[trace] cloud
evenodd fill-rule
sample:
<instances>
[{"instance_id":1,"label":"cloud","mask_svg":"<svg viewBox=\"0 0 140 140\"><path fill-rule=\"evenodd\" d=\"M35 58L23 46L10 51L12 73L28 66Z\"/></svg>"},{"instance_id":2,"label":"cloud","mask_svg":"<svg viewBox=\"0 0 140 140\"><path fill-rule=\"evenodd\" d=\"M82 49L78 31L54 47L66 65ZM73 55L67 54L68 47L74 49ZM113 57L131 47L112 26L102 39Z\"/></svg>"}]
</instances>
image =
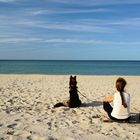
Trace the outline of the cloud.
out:
<instances>
[{"instance_id":1,"label":"cloud","mask_svg":"<svg viewBox=\"0 0 140 140\"><path fill-rule=\"evenodd\" d=\"M53 19L53 20L45 18L37 20L38 19L29 19L29 17L28 16L22 19L20 18L24 16L19 17L19 16L14 17L10 16L6 16L2 15L4 16L0 16L0 28L1 32L0 34L5 33L3 32L7 33L15 30L14 34L15 33L25 34L27 28L29 28L31 29L28 29L28 33L33 31L34 30L38 29L53 30L62 30L70 32L77 32L96 33L114 33L121 32L123 29L120 28L123 27L128 28L128 31L133 29L134 30L139 30L140 22L140 18L126 18L115 20L117 19L87 19L81 18L83 19L77 19L73 20L69 19L61 21ZM9 22L10 20L10 24ZM32 28L30 28L31 26ZM21 31L23 32L20 32Z\"/></svg>"},{"instance_id":2,"label":"cloud","mask_svg":"<svg viewBox=\"0 0 140 140\"><path fill-rule=\"evenodd\" d=\"M40 21L28 19L22 19L18 17L16 18L6 17L4 18L0 18L0 31L1 29L0 35L7 34L11 34L9 33L16 34L20 34L22 35L31 33L38 30L50 30L55 31L56 29L56 34L58 33L58 29L60 32L61 30L67 32L71 32L72 34L76 32L95 33L107 33L114 32L114 29L112 29L109 27L107 27L95 25L88 23L83 23L79 20L80 21L70 21L72 22L66 21L48 21L40 20ZM9 22L10 20L10 24Z\"/></svg>"},{"instance_id":3,"label":"cloud","mask_svg":"<svg viewBox=\"0 0 140 140\"><path fill-rule=\"evenodd\" d=\"M111 10L107 9L99 8L97 9L61 9L49 10L51 9L46 10L42 9L38 10L34 10L29 13L31 15L35 15L50 14L76 14L80 13L78 14L83 13L95 13L104 12L108 12Z\"/></svg>"},{"instance_id":4,"label":"cloud","mask_svg":"<svg viewBox=\"0 0 140 140\"><path fill-rule=\"evenodd\" d=\"M124 19L116 21L113 21L108 24L117 25L127 25L136 26L140 26L140 18L127 18L129 19Z\"/></svg>"},{"instance_id":5,"label":"cloud","mask_svg":"<svg viewBox=\"0 0 140 140\"><path fill-rule=\"evenodd\" d=\"M9 3L17 1L15 0L0 0L0 2L5 3Z\"/></svg>"},{"instance_id":6,"label":"cloud","mask_svg":"<svg viewBox=\"0 0 140 140\"><path fill-rule=\"evenodd\" d=\"M81 32L101 33L114 33L119 31L120 32L121 27L124 27L125 25L125 28L136 30L139 30L140 22L140 18L125 18L117 20L111 19L79 19L72 21L67 22L63 21L64 22L50 21L46 22L42 21L25 21L18 23L23 25L33 27L45 29L60 30L72 31Z\"/></svg>"},{"instance_id":7,"label":"cloud","mask_svg":"<svg viewBox=\"0 0 140 140\"><path fill-rule=\"evenodd\" d=\"M126 4L136 4L140 3L140 1L138 0L132 0L134 1L130 0L88 0L84 1L84 0L83 1L79 0L49 0L51 1L59 3L70 4L75 4L87 6L87 5L91 6L92 5L96 6L97 5L111 5Z\"/></svg>"},{"instance_id":8,"label":"cloud","mask_svg":"<svg viewBox=\"0 0 140 140\"><path fill-rule=\"evenodd\" d=\"M129 27L134 26L132 27L136 26L140 26L140 18L125 18L116 20L112 19L81 19L81 22L84 23L90 23L88 24L94 23L94 25L105 26L113 25L122 26L128 26Z\"/></svg>"},{"instance_id":9,"label":"cloud","mask_svg":"<svg viewBox=\"0 0 140 140\"><path fill-rule=\"evenodd\" d=\"M9 37L1 37L0 39L0 43L26 43L33 42L31 43L36 42L42 42L42 39L38 38L21 38L15 37L17 38Z\"/></svg>"},{"instance_id":10,"label":"cloud","mask_svg":"<svg viewBox=\"0 0 140 140\"><path fill-rule=\"evenodd\" d=\"M26 22L22 21L24 22L19 22L19 24L25 25L27 26L41 28L46 29L61 30L71 31L86 32L110 32L114 31L113 29L101 26L94 25L90 25L87 23L88 24L84 23L84 24L79 22L75 23L75 22L70 23L66 22L45 22L29 21L24 21Z\"/></svg>"},{"instance_id":11,"label":"cloud","mask_svg":"<svg viewBox=\"0 0 140 140\"><path fill-rule=\"evenodd\" d=\"M74 44L72 43L77 44L89 44L93 45L91 44L106 45L140 45L140 42L125 42L119 41L121 42L117 41L107 41L92 39L81 39L65 38L48 38L50 39L44 38L31 38L33 37L29 38L29 37L27 38L23 37L25 38L21 38L15 37L16 38L10 37L0 37L0 43L6 43L4 44L11 43L15 44L18 43L42 43L57 44L61 43L62 44Z\"/></svg>"}]
</instances>

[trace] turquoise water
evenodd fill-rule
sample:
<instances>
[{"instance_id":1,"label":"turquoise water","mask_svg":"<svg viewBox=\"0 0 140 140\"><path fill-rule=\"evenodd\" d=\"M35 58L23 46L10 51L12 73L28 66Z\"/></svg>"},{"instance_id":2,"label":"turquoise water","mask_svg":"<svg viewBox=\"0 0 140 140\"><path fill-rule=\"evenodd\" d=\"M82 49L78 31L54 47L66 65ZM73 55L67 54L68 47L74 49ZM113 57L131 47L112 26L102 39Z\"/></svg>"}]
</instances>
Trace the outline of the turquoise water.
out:
<instances>
[{"instance_id":1,"label":"turquoise water","mask_svg":"<svg viewBox=\"0 0 140 140\"><path fill-rule=\"evenodd\" d=\"M55 75L59 74L63 75L64 74L72 74L91 75L140 75L140 61L65 61L45 60L0 60L0 73L7 74L57 74Z\"/></svg>"}]
</instances>

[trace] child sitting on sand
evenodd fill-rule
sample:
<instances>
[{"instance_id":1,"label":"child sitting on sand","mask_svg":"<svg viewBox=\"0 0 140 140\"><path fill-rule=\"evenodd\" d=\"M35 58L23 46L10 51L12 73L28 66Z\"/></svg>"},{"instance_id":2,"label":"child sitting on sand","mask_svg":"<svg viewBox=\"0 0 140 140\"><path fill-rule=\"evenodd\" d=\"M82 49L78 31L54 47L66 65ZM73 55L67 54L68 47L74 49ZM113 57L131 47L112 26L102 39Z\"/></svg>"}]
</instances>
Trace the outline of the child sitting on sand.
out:
<instances>
[{"instance_id":1,"label":"child sitting on sand","mask_svg":"<svg viewBox=\"0 0 140 140\"><path fill-rule=\"evenodd\" d=\"M116 81L116 86L117 92L109 99L110 98L105 98L103 101L103 107L104 109L107 113L110 119L116 121L128 121L130 118L130 96L124 89L127 83L126 83L125 79L121 78L118 78ZM110 102L113 101L113 109L112 107L109 102Z\"/></svg>"}]
</instances>

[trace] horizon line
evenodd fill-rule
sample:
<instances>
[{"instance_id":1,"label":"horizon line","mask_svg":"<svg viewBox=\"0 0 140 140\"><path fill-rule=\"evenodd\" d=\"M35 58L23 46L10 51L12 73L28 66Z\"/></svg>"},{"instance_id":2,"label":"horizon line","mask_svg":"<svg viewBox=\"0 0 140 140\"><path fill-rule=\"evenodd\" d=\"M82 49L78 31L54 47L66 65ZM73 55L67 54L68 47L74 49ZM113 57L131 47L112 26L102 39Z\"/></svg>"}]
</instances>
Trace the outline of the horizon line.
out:
<instances>
[{"instance_id":1,"label":"horizon line","mask_svg":"<svg viewBox=\"0 0 140 140\"><path fill-rule=\"evenodd\" d=\"M116 60L114 59L109 59L111 60L107 59L103 60L97 59L93 60L89 59L82 60L78 59L59 59L61 60L53 59L0 59L0 61L140 61L140 60L129 60L123 59L125 60L121 59Z\"/></svg>"}]
</instances>

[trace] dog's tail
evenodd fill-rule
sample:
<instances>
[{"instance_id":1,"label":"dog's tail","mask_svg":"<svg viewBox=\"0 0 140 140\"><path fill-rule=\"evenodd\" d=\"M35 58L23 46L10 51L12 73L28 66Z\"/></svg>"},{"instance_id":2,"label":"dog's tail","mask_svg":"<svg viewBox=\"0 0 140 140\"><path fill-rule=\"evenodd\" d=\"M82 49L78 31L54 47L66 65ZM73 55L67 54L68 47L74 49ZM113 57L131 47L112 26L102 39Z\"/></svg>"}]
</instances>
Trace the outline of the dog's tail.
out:
<instances>
[{"instance_id":1,"label":"dog's tail","mask_svg":"<svg viewBox=\"0 0 140 140\"><path fill-rule=\"evenodd\" d=\"M56 104L55 103L54 108L58 107L65 106L64 103L60 102Z\"/></svg>"}]
</instances>

